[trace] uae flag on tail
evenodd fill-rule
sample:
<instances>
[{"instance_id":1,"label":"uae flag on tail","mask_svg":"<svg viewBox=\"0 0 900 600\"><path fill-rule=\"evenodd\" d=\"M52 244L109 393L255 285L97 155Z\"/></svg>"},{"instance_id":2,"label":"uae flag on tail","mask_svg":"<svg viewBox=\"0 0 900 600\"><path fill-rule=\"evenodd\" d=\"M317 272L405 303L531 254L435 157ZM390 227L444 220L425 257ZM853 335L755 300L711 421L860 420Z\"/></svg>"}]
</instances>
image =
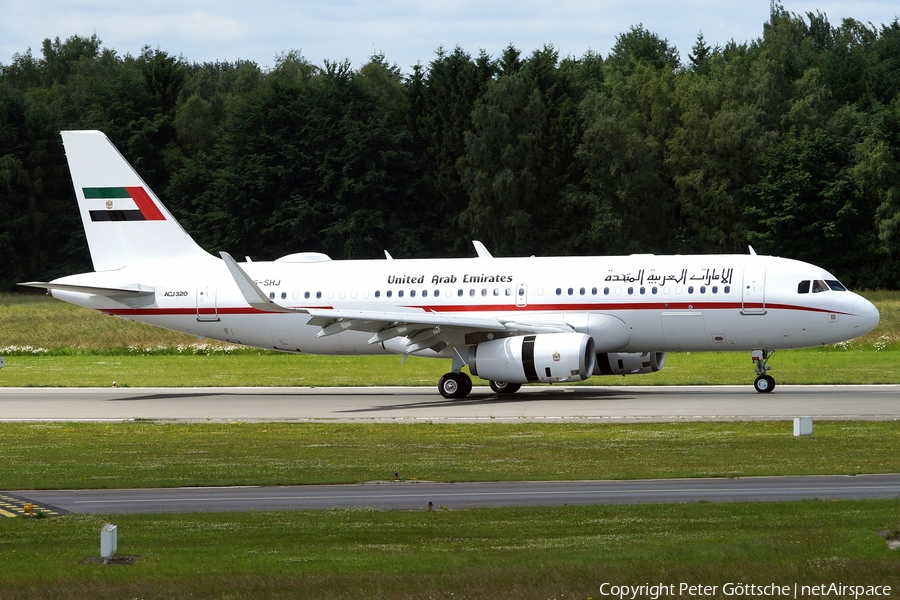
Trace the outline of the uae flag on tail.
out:
<instances>
[{"instance_id":1,"label":"uae flag on tail","mask_svg":"<svg viewBox=\"0 0 900 600\"><path fill-rule=\"evenodd\" d=\"M92 201L96 201L96 208L89 208L91 220L95 222L128 221L144 221L165 220L164 216L144 188L137 186L135 187L119 187L83 188L84 196L90 207L94 205Z\"/></svg>"}]
</instances>

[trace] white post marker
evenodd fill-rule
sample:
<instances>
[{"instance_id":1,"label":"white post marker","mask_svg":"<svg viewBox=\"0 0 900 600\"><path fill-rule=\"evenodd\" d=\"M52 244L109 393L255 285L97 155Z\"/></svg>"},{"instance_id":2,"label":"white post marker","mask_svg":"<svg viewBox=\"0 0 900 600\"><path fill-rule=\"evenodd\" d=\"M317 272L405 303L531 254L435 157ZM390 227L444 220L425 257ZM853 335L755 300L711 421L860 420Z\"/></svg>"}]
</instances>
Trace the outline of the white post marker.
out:
<instances>
[{"instance_id":1,"label":"white post marker","mask_svg":"<svg viewBox=\"0 0 900 600\"><path fill-rule=\"evenodd\" d=\"M812 436L813 422L812 417L798 417L794 418L794 437L808 436Z\"/></svg>"},{"instance_id":2,"label":"white post marker","mask_svg":"<svg viewBox=\"0 0 900 600\"><path fill-rule=\"evenodd\" d=\"M108 524L101 529L101 558L109 558L116 554L117 548L117 526Z\"/></svg>"},{"instance_id":3,"label":"white post marker","mask_svg":"<svg viewBox=\"0 0 900 600\"><path fill-rule=\"evenodd\" d=\"M5 357L1 356L0 357L0 369L4 368L5 364Z\"/></svg>"}]
</instances>

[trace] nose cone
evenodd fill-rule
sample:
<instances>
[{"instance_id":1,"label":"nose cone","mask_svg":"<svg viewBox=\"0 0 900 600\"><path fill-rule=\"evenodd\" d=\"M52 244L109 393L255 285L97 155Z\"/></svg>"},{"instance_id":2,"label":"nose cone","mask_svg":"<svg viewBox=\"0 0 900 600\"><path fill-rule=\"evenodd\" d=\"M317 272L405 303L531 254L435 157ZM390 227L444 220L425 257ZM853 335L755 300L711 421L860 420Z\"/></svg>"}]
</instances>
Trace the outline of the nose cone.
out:
<instances>
[{"instance_id":1,"label":"nose cone","mask_svg":"<svg viewBox=\"0 0 900 600\"><path fill-rule=\"evenodd\" d=\"M861 336L873 330L878 324L880 317L879 311L871 302L859 296L852 306L852 312L854 316L854 336Z\"/></svg>"}]
</instances>

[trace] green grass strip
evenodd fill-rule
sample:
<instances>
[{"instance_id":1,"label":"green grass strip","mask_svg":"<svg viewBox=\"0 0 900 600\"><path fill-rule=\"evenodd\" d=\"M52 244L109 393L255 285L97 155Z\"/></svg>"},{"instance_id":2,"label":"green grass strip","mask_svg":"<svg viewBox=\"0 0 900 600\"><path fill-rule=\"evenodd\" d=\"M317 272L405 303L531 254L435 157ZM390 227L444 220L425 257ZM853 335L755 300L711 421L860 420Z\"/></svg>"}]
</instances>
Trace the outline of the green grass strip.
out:
<instances>
[{"instance_id":1,"label":"green grass strip","mask_svg":"<svg viewBox=\"0 0 900 600\"><path fill-rule=\"evenodd\" d=\"M900 421L881 422L817 421L812 438L794 438L791 421L775 422L623 424L542 424L538 423L432 424L201 423L197 424L119 423L0 424L0 447L4 449L0 472L3 489L105 488L353 483L391 479L396 471L403 480L480 481L616 479L882 473L900 472Z\"/></svg>"},{"instance_id":2,"label":"green grass strip","mask_svg":"<svg viewBox=\"0 0 900 600\"><path fill-rule=\"evenodd\" d=\"M230 355L218 353L210 355L181 354L37 356L7 356L5 369L0 370L0 387L108 387L115 381L119 387L205 387L238 386L330 387L337 386L429 386L435 389L440 376L450 369L450 361L412 357L401 365L399 356L313 356L250 351ZM779 384L900 384L900 350L867 351L855 350L793 350L776 353L769 363ZM749 353L693 353L669 355L664 370L647 375L594 377L581 384L607 386L634 385L750 385L755 377ZM486 381L475 377L475 385L487 385Z\"/></svg>"},{"instance_id":3,"label":"green grass strip","mask_svg":"<svg viewBox=\"0 0 900 600\"><path fill-rule=\"evenodd\" d=\"M806 501L801 502L604 506L415 511L342 510L251 513L85 516L50 519L0 519L0 597L21 599L128 598L299 598L440 599L601 598L601 585L676 585L674 597L697 597L678 590L681 584L715 585L720 598L726 583L797 585L841 584L900 588L900 553L889 550L876 531L899 526L898 501ZM118 526L118 554L139 557L132 566L84 564L84 559L99 555L99 529L109 520Z\"/></svg>"}]
</instances>

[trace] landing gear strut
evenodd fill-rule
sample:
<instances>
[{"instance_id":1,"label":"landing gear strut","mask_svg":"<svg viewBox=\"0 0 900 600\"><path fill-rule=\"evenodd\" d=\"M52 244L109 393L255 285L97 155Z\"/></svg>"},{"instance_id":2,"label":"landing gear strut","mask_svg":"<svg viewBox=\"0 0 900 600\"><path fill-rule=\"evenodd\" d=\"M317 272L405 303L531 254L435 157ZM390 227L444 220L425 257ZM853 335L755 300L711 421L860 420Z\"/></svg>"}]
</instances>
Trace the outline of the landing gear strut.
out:
<instances>
[{"instance_id":1,"label":"landing gear strut","mask_svg":"<svg viewBox=\"0 0 900 600\"><path fill-rule=\"evenodd\" d=\"M770 393L775 387L775 379L766 373L771 369L766 363L774 351L762 350L753 350L751 354L752 360L756 363L755 368L757 377L754 383L754 387L758 393Z\"/></svg>"}]
</instances>

